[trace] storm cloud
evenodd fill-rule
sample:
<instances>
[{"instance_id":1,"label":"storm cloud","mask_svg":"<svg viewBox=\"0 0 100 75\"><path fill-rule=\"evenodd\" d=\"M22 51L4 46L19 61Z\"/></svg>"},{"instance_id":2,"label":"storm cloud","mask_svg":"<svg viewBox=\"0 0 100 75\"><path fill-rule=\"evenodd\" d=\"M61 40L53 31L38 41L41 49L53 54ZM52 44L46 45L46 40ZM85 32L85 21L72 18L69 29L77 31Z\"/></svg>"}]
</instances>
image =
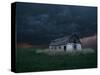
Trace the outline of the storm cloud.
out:
<instances>
[{"instance_id":1,"label":"storm cloud","mask_svg":"<svg viewBox=\"0 0 100 75\"><path fill-rule=\"evenodd\" d=\"M27 42L36 44L40 43L40 44L44 42L44 43L48 43L53 39L60 37L66 36L71 34L75 32L78 32L80 36L80 37L84 37L93 35L97 33L97 8L95 7L78 6L61 5L56 5L44 4L26 3L16 3L16 20L17 36L17 41L20 42Z\"/></svg>"}]
</instances>

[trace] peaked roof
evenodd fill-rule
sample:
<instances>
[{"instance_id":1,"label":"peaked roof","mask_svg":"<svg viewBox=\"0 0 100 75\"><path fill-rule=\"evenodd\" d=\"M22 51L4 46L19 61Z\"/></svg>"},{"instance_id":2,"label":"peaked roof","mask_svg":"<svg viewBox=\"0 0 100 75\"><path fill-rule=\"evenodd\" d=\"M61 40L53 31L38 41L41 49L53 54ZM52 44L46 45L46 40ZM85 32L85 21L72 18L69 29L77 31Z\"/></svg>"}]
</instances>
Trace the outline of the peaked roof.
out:
<instances>
[{"instance_id":1,"label":"peaked roof","mask_svg":"<svg viewBox=\"0 0 100 75\"><path fill-rule=\"evenodd\" d=\"M74 33L72 35L68 36L67 36L53 40L51 42L49 45L54 45L55 46L60 45L64 45L68 43L81 43L79 38L78 34Z\"/></svg>"}]
</instances>

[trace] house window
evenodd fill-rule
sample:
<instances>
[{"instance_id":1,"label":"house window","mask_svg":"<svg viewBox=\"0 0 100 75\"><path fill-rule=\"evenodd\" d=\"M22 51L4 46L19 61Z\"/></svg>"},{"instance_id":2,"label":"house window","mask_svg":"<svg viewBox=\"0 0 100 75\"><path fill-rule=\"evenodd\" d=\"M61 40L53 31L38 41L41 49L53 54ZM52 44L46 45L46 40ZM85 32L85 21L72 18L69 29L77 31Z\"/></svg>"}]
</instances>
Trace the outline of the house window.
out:
<instances>
[{"instance_id":1,"label":"house window","mask_svg":"<svg viewBox=\"0 0 100 75\"><path fill-rule=\"evenodd\" d=\"M57 47L60 49L61 49L61 46Z\"/></svg>"},{"instance_id":2,"label":"house window","mask_svg":"<svg viewBox=\"0 0 100 75\"><path fill-rule=\"evenodd\" d=\"M55 49L54 45L53 47L52 45L52 49Z\"/></svg>"},{"instance_id":3,"label":"house window","mask_svg":"<svg viewBox=\"0 0 100 75\"><path fill-rule=\"evenodd\" d=\"M56 51L56 46L54 48Z\"/></svg>"}]
</instances>

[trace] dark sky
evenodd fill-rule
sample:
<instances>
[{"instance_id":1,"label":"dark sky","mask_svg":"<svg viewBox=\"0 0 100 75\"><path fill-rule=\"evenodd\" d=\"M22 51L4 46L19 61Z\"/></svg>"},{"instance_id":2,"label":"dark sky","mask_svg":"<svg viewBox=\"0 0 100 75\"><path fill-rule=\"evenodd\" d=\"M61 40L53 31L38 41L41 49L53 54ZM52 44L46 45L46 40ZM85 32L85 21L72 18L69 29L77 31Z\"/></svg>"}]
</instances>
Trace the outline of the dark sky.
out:
<instances>
[{"instance_id":1,"label":"dark sky","mask_svg":"<svg viewBox=\"0 0 100 75\"><path fill-rule=\"evenodd\" d=\"M17 36L17 42L37 44L41 44L43 43L47 44L52 40L60 37L67 36L75 32L76 32L81 36L79 37L84 37L93 35L97 33L97 8L95 7L78 6L74 6L60 5L50 5L44 4L22 3L16 3L16 20Z\"/></svg>"}]
</instances>

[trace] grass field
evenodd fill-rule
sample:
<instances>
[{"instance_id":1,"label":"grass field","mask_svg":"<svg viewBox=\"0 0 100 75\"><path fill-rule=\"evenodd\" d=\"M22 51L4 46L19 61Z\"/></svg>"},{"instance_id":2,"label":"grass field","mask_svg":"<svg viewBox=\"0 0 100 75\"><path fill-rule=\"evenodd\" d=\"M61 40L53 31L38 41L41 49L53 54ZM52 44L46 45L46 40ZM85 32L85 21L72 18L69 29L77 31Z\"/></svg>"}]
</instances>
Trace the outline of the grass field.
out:
<instances>
[{"instance_id":1,"label":"grass field","mask_svg":"<svg viewBox=\"0 0 100 75\"><path fill-rule=\"evenodd\" d=\"M36 71L40 71L55 70L59 70L70 69L74 69L89 68L96 68L97 66L97 57L96 53L92 54L83 55L73 56L63 55L62 57L61 55L57 56L51 56L44 54L40 53L42 54L36 54L36 50L38 49L30 48L17 48L16 53L16 72L27 72Z\"/></svg>"}]
</instances>

